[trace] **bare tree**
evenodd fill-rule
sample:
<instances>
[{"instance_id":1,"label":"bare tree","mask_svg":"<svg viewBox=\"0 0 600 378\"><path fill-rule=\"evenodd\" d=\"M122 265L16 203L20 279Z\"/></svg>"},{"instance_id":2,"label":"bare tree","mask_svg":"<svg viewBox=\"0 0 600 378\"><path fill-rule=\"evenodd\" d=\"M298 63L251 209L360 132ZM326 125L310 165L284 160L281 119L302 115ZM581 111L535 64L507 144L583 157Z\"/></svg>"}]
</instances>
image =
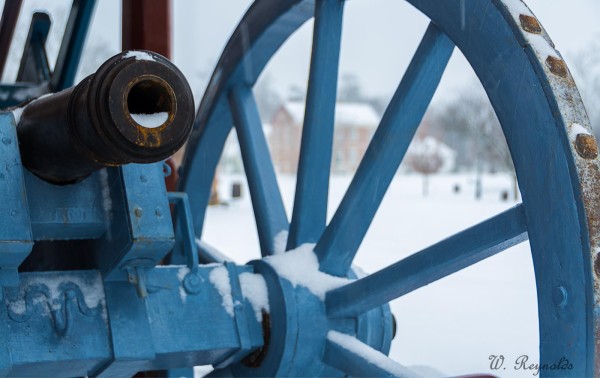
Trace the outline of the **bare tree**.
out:
<instances>
[{"instance_id":1,"label":"bare tree","mask_svg":"<svg viewBox=\"0 0 600 378\"><path fill-rule=\"evenodd\" d=\"M267 121L272 119L274 114L282 104L281 98L273 88L271 77L268 73L265 75L261 76L254 87L254 92L256 99L258 108L263 120Z\"/></svg>"},{"instance_id":2,"label":"bare tree","mask_svg":"<svg viewBox=\"0 0 600 378\"><path fill-rule=\"evenodd\" d=\"M573 76L583 100L589 117L594 134L597 140L600 140L600 43L597 39L596 41L583 50L573 55L569 61L569 65Z\"/></svg>"},{"instance_id":3,"label":"bare tree","mask_svg":"<svg viewBox=\"0 0 600 378\"><path fill-rule=\"evenodd\" d=\"M69 10L64 2L48 2L44 3L40 0L24 1L17 23L15 32L10 47L4 72L2 76L3 80L9 82L15 80L19 67L32 18L33 13L42 9L50 15L52 23L46 44L46 50L51 68L54 63L53 59L57 56L60 45L66 24Z\"/></svg>"},{"instance_id":4,"label":"bare tree","mask_svg":"<svg viewBox=\"0 0 600 378\"><path fill-rule=\"evenodd\" d=\"M423 175L423 188L422 190L423 196L427 196L429 192L429 177L430 175L438 172L443 165L444 161L440 147L440 143L432 137L428 136L421 140L415 140L410 147L406 154L406 162L412 170Z\"/></svg>"},{"instance_id":5,"label":"bare tree","mask_svg":"<svg viewBox=\"0 0 600 378\"><path fill-rule=\"evenodd\" d=\"M288 92L287 96L288 100L293 101L305 101L306 97L306 90L297 85L293 85L288 88Z\"/></svg>"},{"instance_id":6,"label":"bare tree","mask_svg":"<svg viewBox=\"0 0 600 378\"><path fill-rule=\"evenodd\" d=\"M367 100L366 96L364 95L360 81L357 75L352 73L344 73L340 79L338 93L337 97L339 101L344 102L362 102Z\"/></svg>"},{"instance_id":7,"label":"bare tree","mask_svg":"<svg viewBox=\"0 0 600 378\"><path fill-rule=\"evenodd\" d=\"M429 116L431 133L447 143L451 147L457 151L457 167L476 171L476 181L475 196L478 200L482 194L482 182L483 172L508 172L512 174L513 180L513 195L516 200L518 196L518 188L512 159L501 127L492 106L480 86L462 92L459 96L434 110Z\"/></svg>"}]
</instances>

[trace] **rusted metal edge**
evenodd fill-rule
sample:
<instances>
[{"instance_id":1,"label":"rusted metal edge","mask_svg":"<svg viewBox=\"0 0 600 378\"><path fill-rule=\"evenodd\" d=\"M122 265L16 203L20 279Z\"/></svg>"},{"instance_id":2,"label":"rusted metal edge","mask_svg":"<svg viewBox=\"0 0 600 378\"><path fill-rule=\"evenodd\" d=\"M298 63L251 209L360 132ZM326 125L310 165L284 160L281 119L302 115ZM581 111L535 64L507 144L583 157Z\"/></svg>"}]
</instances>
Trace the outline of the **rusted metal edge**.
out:
<instances>
[{"instance_id":1,"label":"rusted metal edge","mask_svg":"<svg viewBox=\"0 0 600 378\"><path fill-rule=\"evenodd\" d=\"M589 247L591 276L593 280L593 292L594 308L592 312L595 337L594 354L594 376L600 376L600 161L597 142L593 136L589 119L580 95L572 76L564 60L541 25L527 6L523 3L523 13L515 14L515 3L523 0L502 0L508 11L503 14L509 23L513 23L520 34L519 39L525 41L524 47L537 59L531 59L533 65L538 65L543 74L540 80L549 86L546 90L555 93L556 104L549 104L555 107L564 127L563 142L567 141L575 165L569 168L575 170L579 183L579 188L575 188L574 196L578 210L586 222L582 226L582 241L584 248ZM535 44L532 39L542 37L549 45L543 46L543 41L539 40Z\"/></svg>"}]
</instances>

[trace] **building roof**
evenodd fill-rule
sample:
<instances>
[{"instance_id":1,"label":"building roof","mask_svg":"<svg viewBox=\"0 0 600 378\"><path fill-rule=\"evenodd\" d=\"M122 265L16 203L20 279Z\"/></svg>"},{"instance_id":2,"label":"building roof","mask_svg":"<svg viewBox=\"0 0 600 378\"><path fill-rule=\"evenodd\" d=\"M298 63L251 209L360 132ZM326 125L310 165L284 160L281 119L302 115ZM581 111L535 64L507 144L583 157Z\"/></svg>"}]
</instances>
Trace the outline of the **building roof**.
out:
<instances>
[{"instance_id":1,"label":"building roof","mask_svg":"<svg viewBox=\"0 0 600 378\"><path fill-rule=\"evenodd\" d=\"M453 159L456 155L456 151L444 143L435 138L431 136L426 136L423 138L415 138L411 143L407 152L407 155L413 154L417 155L426 156L432 154L437 154L441 155L445 159Z\"/></svg>"},{"instance_id":2,"label":"building roof","mask_svg":"<svg viewBox=\"0 0 600 378\"><path fill-rule=\"evenodd\" d=\"M372 106L367 103L353 103L339 102L336 104L335 119L335 124L340 127L357 126L375 128L378 126L380 118ZM292 118L295 124L300 125L303 123L305 108L305 103L297 101L288 101L282 105L282 106Z\"/></svg>"}]
</instances>

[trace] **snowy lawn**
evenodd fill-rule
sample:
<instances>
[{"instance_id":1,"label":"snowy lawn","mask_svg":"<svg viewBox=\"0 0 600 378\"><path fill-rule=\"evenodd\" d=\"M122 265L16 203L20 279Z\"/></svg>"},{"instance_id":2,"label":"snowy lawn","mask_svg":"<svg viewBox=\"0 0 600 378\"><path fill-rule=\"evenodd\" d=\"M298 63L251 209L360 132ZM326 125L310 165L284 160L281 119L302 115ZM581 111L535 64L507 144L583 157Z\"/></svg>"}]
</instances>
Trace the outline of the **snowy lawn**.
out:
<instances>
[{"instance_id":1,"label":"snowy lawn","mask_svg":"<svg viewBox=\"0 0 600 378\"><path fill-rule=\"evenodd\" d=\"M416 372L429 376L437 374L448 375L491 373L502 376L533 376L534 371L513 370L515 359L526 354L532 364L538 361L537 307L533 270L528 244L524 243L500 254L394 301L391 305L398 324L398 333L392 345L391 356L403 365L414 368ZM512 188L511 179L505 175L486 175L483 180L483 198L477 202L474 198L474 175L439 175L430 177L429 197L422 197L422 178L418 175L401 175L394 180L354 262L367 272L371 273L463 229L495 215L516 204L511 200L501 201L501 192ZM211 207L208 212L203 239L236 261L242 263L260 256L258 242L249 194L243 176L219 175L220 195L229 205ZM344 176L333 176L331 182L329 217L333 214L351 178ZM293 202L295 177L279 177L279 182L289 218ZM490 371L490 355L502 355L506 358L505 371ZM232 182L241 182L243 186L243 198L229 201ZM461 190L456 194L453 187L458 184Z\"/></svg>"}]
</instances>

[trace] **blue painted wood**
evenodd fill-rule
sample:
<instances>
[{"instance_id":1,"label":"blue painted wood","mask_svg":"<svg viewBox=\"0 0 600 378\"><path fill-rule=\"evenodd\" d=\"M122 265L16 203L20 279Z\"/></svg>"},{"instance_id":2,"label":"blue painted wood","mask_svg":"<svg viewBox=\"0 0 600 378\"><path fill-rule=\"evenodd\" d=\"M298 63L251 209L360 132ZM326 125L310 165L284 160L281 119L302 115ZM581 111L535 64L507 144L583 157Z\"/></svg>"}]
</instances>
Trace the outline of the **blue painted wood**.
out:
<instances>
[{"instance_id":1,"label":"blue painted wood","mask_svg":"<svg viewBox=\"0 0 600 378\"><path fill-rule=\"evenodd\" d=\"M312 16L315 3L284 0L286 1L254 1L242 21L246 26L243 33L240 27L234 31L214 72L198 110L193 132L188 143L188 147L182 168L179 189L188 193L193 214L196 236L200 237L212 181L224 143L233 123L228 104L227 94L231 88L241 82L250 85L254 83L271 57L292 33ZM246 52L250 58L252 70L246 70L241 59Z\"/></svg>"},{"instance_id":2,"label":"blue painted wood","mask_svg":"<svg viewBox=\"0 0 600 378\"><path fill-rule=\"evenodd\" d=\"M107 229L107 215L102 190L102 182L99 173L95 173L86 179L76 184L70 185L53 185L42 180L25 170L24 175L30 212L31 226L34 240L61 240L84 239L95 239L101 237Z\"/></svg>"},{"instance_id":3,"label":"blue painted wood","mask_svg":"<svg viewBox=\"0 0 600 378\"><path fill-rule=\"evenodd\" d=\"M34 40L27 53L30 57L30 65L34 64L38 75L41 75L39 80L31 80L31 75L21 78L29 83L4 84L0 85L0 107L14 106L47 93L60 91L73 85L83 50L95 6L96 0L74 0L64 33L56 63L51 78L48 71L47 62L39 62L46 59L44 48L45 37L40 41ZM44 25L36 25L44 27L49 27ZM33 63L36 59L39 63ZM31 81L37 83L32 85Z\"/></svg>"},{"instance_id":4,"label":"blue painted wood","mask_svg":"<svg viewBox=\"0 0 600 378\"><path fill-rule=\"evenodd\" d=\"M10 348L10 344L6 342L2 342L0 345L0 376L7 376L12 368L12 361ZM8 340L10 337L10 331L9 324L8 311L7 306L0 306L0 340ZM0 289L2 294L2 299L4 303L4 296L3 289Z\"/></svg>"},{"instance_id":5,"label":"blue painted wood","mask_svg":"<svg viewBox=\"0 0 600 378\"><path fill-rule=\"evenodd\" d=\"M568 371L542 371L547 375L591 376L598 373L594 369L595 353L594 344L598 337L594 332L594 323L598 324L598 311L594 312L594 283L590 257L594 253L590 246L590 233L594 231L594 218L588 219L590 208L583 205L582 198L590 195L582 192L579 174L571 145L565 131L572 121L588 126L583 112L564 112L566 98L576 101L578 97L569 77L562 79L548 71L544 56L536 56L527 42L518 18L514 20L500 0L461 1L408 0L425 13L462 51L472 65L487 92L499 118L512 153L523 197L523 208L527 221L536 275L540 321L540 348L542 363L551 364L566 356L575 368ZM266 63L284 40L314 12L314 2L298 0L275 1L261 0L252 6L229 42L216 70L198 115L198 126L207 130L220 128L214 116L215 104L223 104L223 98L233 85L252 85ZM200 175L204 160L196 160L192 151L187 155L192 163L186 171L185 181L195 180L193 174ZM369 222L372 215L358 213ZM185 190L194 190L190 185Z\"/></svg>"},{"instance_id":6,"label":"blue painted wood","mask_svg":"<svg viewBox=\"0 0 600 378\"><path fill-rule=\"evenodd\" d=\"M88 375L108 359L111 353L105 306L102 301L103 295L101 275L96 271L54 273L52 272L22 273L20 287L12 288L4 288L3 310L9 315L3 318L10 331L1 343L8 346L10 350L12 366L7 376L37 376L41 377L60 376L83 376Z\"/></svg>"},{"instance_id":7,"label":"blue painted wood","mask_svg":"<svg viewBox=\"0 0 600 378\"><path fill-rule=\"evenodd\" d=\"M151 269L147 273L149 295L144 299L139 298L134 287L126 282L103 282L99 271L43 272L22 274L21 287L4 289L3 304L0 308L0 332L3 342L0 348L0 368L9 376L128 376L140 370L164 369L216 363L244 348L246 353L263 345L262 326L256 320L252 306L237 305L233 317L223 307L223 297L217 288L210 283L210 274L213 269L225 269L221 266L201 267L195 275L202 284L201 290L188 290L184 282L191 271L184 265ZM252 267L229 265L230 280L235 283L239 274L252 272ZM232 299L244 302L239 286L232 288Z\"/></svg>"},{"instance_id":8,"label":"blue painted wood","mask_svg":"<svg viewBox=\"0 0 600 378\"><path fill-rule=\"evenodd\" d=\"M566 357L574 368L570 370L548 370L541 372L547 376L593 376L594 372L594 343L598 338L594 331L592 271L586 245L582 245L589 231L583 215L578 208L579 179L573 179L578 174L572 170L574 157L565 131L575 115L563 120L554 104L557 84L550 84L544 69L545 60L532 59L531 46L523 46L515 42L522 39L523 29L497 2L475 4L465 3L465 19L469 20L462 29L451 20L463 12L458 1L445 2L441 5L422 0L409 1L436 22L459 46L481 81L501 123L515 165L527 221L537 286L541 364L550 365ZM561 81L561 85L572 86L569 79ZM480 38L472 38L475 32Z\"/></svg>"},{"instance_id":9,"label":"blue painted wood","mask_svg":"<svg viewBox=\"0 0 600 378\"><path fill-rule=\"evenodd\" d=\"M314 0L285 0L281 1L254 1L240 22L243 27L236 28L228 42L214 72L198 110L196 124L199 129L207 128L213 125L210 121L221 100L233 86L240 84L253 85L264 68L274 54L294 31L314 15ZM190 142L194 144L198 142L200 134L196 137L192 136ZM220 128L224 125L215 125Z\"/></svg>"},{"instance_id":10,"label":"blue painted wood","mask_svg":"<svg viewBox=\"0 0 600 378\"><path fill-rule=\"evenodd\" d=\"M216 168L222 153L225 142L232 128L233 122L227 99L223 99L217 106L210 120L212 127L202 127L198 117L196 118L193 131L186 150L185 159L186 163L180 167L180 179L177 189L188 194L193 220L194 231L197 238L201 238L206 209L209 202L213 180L215 176Z\"/></svg>"},{"instance_id":11,"label":"blue painted wood","mask_svg":"<svg viewBox=\"0 0 600 378\"><path fill-rule=\"evenodd\" d=\"M187 265L192 271L196 271L198 267L198 248L196 244L193 229L191 211L187 194L180 192L169 192L168 194L169 202L175 206L174 212L176 216L176 221L179 226L180 233L177 237L180 243L182 249L181 254L186 257L186 261Z\"/></svg>"},{"instance_id":12,"label":"blue painted wood","mask_svg":"<svg viewBox=\"0 0 600 378\"><path fill-rule=\"evenodd\" d=\"M30 28L26 39L20 64L16 79L17 82L40 83L47 83L50 78L50 70L45 48L46 40L50 29L51 23L49 15L43 12L35 12L32 17Z\"/></svg>"},{"instance_id":13,"label":"blue painted wood","mask_svg":"<svg viewBox=\"0 0 600 378\"><path fill-rule=\"evenodd\" d=\"M333 142L335 108L344 0L316 0L315 5L315 12L311 63L301 144L294 205L287 244L287 249L293 249L304 243L316 243L325 228L327 211L329 180Z\"/></svg>"},{"instance_id":14,"label":"blue painted wood","mask_svg":"<svg viewBox=\"0 0 600 378\"><path fill-rule=\"evenodd\" d=\"M9 113L0 114L0 218L2 222L0 229L0 269L11 270L12 274L0 276L0 284L17 284L17 278L14 274L17 268L30 252L33 245L33 240L30 222L29 209L26 195L26 191L18 146L18 141L13 116Z\"/></svg>"},{"instance_id":15,"label":"blue painted wood","mask_svg":"<svg viewBox=\"0 0 600 378\"><path fill-rule=\"evenodd\" d=\"M2 83L0 86L0 108L5 108L18 105L27 100L35 98L47 93L50 93L49 83L34 84L30 83L18 83L10 84Z\"/></svg>"},{"instance_id":16,"label":"blue painted wood","mask_svg":"<svg viewBox=\"0 0 600 378\"><path fill-rule=\"evenodd\" d=\"M60 91L73 85L83 50L96 2L95 0L74 0L72 6L63 37L51 81L51 86L54 92Z\"/></svg>"},{"instance_id":17,"label":"blue painted wood","mask_svg":"<svg viewBox=\"0 0 600 378\"><path fill-rule=\"evenodd\" d=\"M397 90L392 99L347 191L336 212L316 246L315 251L320 261L320 267L324 272L342 276L346 274L391 181L395 174L431 100L454 48L452 41L435 24L430 24Z\"/></svg>"},{"instance_id":18,"label":"blue painted wood","mask_svg":"<svg viewBox=\"0 0 600 378\"><path fill-rule=\"evenodd\" d=\"M255 272L263 276L268 286L269 302L270 309L269 313L270 321L267 352L259 366L250 367L243 364L237 364L220 369L210 374L210 376L235 376L254 377L277 376L323 376L332 377L343 376L339 371L323 363L321 356L325 348L326 335L331 328L353 334L359 334L359 339L375 348L380 348L385 341L385 336L378 337L375 332L370 332L364 327L358 327L356 319L327 319L323 301L301 285L294 286L287 280L279 276L273 267L267 261L255 261L250 263L254 268ZM382 324L382 312L373 312L374 318L362 317L361 322L370 323L371 328L380 328ZM389 342L384 348L389 347Z\"/></svg>"},{"instance_id":19,"label":"blue painted wood","mask_svg":"<svg viewBox=\"0 0 600 378\"><path fill-rule=\"evenodd\" d=\"M230 94L230 100L235 126L240 144L240 148L248 181L255 217L262 255L265 256L274 254L274 239L280 232L288 230L288 222L265 137L262 128L262 124L254 98L250 88L244 86L240 86L233 89Z\"/></svg>"},{"instance_id":20,"label":"blue painted wood","mask_svg":"<svg viewBox=\"0 0 600 378\"><path fill-rule=\"evenodd\" d=\"M117 377L132 376L139 371L143 371L148 361L155 359L155 352L154 341L151 337L151 329L145 300L138 297L135 287L128 282L106 282L104 287L106 306L110 323L110 339L112 350L112 354L109 361L92 373L96 377Z\"/></svg>"},{"instance_id":21,"label":"blue painted wood","mask_svg":"<svg viewBox=\"0 0 600 378\"><path fill-rule=\"evenodd\" d=\"M398 377L395 371L406 371L407 375L400 375L400 377L409 377L413 376L407 369L390 359L387 362L397 368L393 371L386 370L384 366L377 365L365 358L365 356L345 348L344 346L328 339L326 345L325 351L323 359L325 363L345 373L349 376L356 377Z\"/></svg>"},{"instance_id":22,"label":"blue painted wood","mask_svg":"<svg viewBox=\"0 0 600 378\"><path fill-rule=\"evenodd\" d=\"M126 280L125 268L142 267L149 268L155 266L174 247L174 232L169 210L169 206L162 168L162 162L147 165L131 164L121 167L107 170L106 185L110 198L110 227L105 236L96 244L95 249L98 264L106 279L111 280Z\"/></svg>"},{"instance_id":23,"label":"blue painted wood","mask_svg":"<svg viewBox=\"0 0 600 378\"><path fill-rule=\"evenodd\" d=\"M383 305L352 318L335 318L328 316L330 320L335 320L330 328L339 332L350 334L355 334L357 339L369 346L387 355L389 353L394 333L394 321L391 310L389 305ZM349 273L348 278L354 280L360 279L356 272L356 266ZM365 276L364 271L360 276ZM324 312L327 312L327 305Z\"/></svg>"},{"instance_id":24,"label":"blue painted wood","mask_svg":"<svg viewBox=\"0 0 600 378\"><path fill-rule=\"evenodd\" d=\"M270 333L268 347L268 351L259 368L252 368L239 364L232 365L229 369L220 369L215 376L233 376L259 377L268 376L287 376L296 352L295 348L289 348L298 338L299 311L297 309L292 286L288 281L280 280L273 268L263 261L253 261L252 264L256 273L261 274L264 278L269 289L268 295L270 310L269 315L273 320L270 326Z\"/></svg>"},{"instance_id":25,"label":"blue painted wood","mask_svg":"<svg viewBox=\"0 0 600 378\"><path fill-rule=\"evenodd\" d=\"M527 239L527 229L523 207L519 205L479 224L460 232L371 275L328 293L326 299L328 315L335 317L356 316L458 271L505 250Z\"/></svg>"},{"instance_id":26,"label":"blue painted wood","mask_svg":"<svg viewBox=\"0 0 600 378\"><path fill-rule=\"evenodd\" d=\"M225 267L222 265L200 267L196 273L190 273L187 267L168 267L151 269L147 274L149 293L146 302L153 340L161 340L155 344L156 358L147 365L149 369L162 369L189 366L215 364L234 354L242 348L249 352L263 345L262 326L256 319L252 307L247 305L241 306L245 302L235 283L239 274L252 272L252 268L248 266ZM235 307L233 316L228 313L223 304L224 298L210 280L210 274L213 269L228 269L232 298ZM196 290L189 290L190 286L185 285L187 275L196 275L199 283ZM238 321L237 316L242 316L243 320ZM247 337L241 340L242 334Z\"/></svg>"},{"instance_id":27,"label":"blue painted wood","mask_svg":"<svg viewBox=\"0 0 600 378\"><path fill-rule=\"evenodd\" d=\"M233 122L230 112L226 105L228 101L222 100L210 121L218 125L229 125L225 127L199 127L198 122L199 118L195 119L194 129L186 151L193 151L197 153L186 153L185 161L189 162L180 167L180 180L178 184L179 190L184 191L188 194L188 198L191 215L191 221L196 239L201 238L206 210L209 202L216 170L225 142L232 128ZM174 264L186 264L186 258L180 236L183 232L181 223L175 223L176 246L169 257L169 263Z\"/></svg>"},{"instance_id":28,"label":"blue painted wood","mask_svg":"<svg viewBox=\"0 0 600 378\"><path fill-rule=\"evenodd\" d=\"M257 320L253 311L249 311L250 307L243 296L241 285L238 277L236 264L228 262L224 264L229 274L232 300L234 306L234 310L239 342L239 349L224 359L212 364L217 368L227 366L234 362L239 361L249 354L254 347L253 341L260 340L263 336L259 329L250 326L250 324L256 324ZM246 302L246 309L241 305Z\"/></svg>"},{"instance_id":29,"label":"blue painted wood","mask_svg":"<svg viewBox=\"0 0 600 378\"><path fill-rule=\"evenodd\" d=\"M387 355L389 354L392 341L394 337L394 329L395 325L391 310L389 305L384 305L366 312L357 317L356 333L356 337L371 347Z\"/></svg>"},{"instance_id":30,"label":"blue painted wood","mask_svg":"<svg viewBox=\"0 0 600 378\"><path fill-rule=\"evenodd\" d=\"M196 242L199 253L199 259L202 264L219 263L223 263L228 261L232 261L231 259L220 252L213 246L201 240L197 240Z\"/></svg>"}]
</instances>

